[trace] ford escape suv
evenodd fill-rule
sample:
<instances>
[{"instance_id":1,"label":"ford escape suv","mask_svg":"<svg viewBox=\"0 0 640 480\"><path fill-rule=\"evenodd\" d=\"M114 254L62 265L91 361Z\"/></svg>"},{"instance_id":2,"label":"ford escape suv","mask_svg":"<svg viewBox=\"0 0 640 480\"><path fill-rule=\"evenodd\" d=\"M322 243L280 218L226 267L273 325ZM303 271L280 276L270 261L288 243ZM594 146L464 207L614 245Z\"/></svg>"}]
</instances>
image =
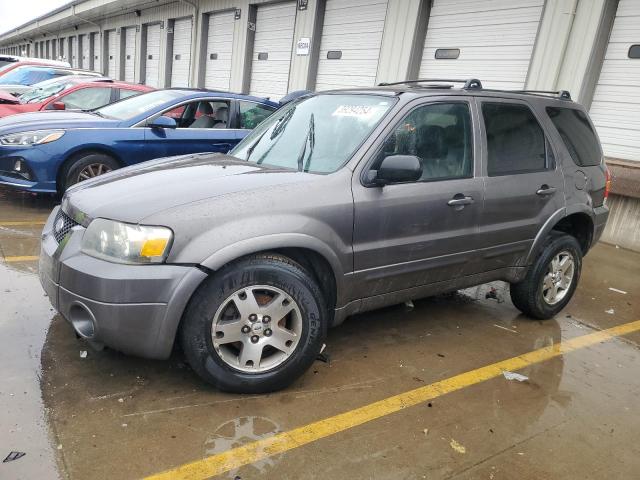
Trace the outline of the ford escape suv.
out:
<instances>
[{"instance_id":1,"label":"ford escape suv","mask_svg":"<svg viewBox=\"0 0 640 480\"><path fill-rule=\"evenodd\" d=\"M460 88L454 88L455 81L415 81L363 89L324 92L295 100L264 121L228 155L204 153L160 159L124 168L70 188L43 228L40 280L55 307L88 342L148 358L167 358L178 341L193 369L208 382L225 391L264 392L283 388L309 368L321 349L328 329L355 313L496 280L510 282L513 305L532 318L547 319L558 313L570 300L579 282L582 258L601 235L607 218L607 172L599 142L585 109L572 101L567 92L510 92L483 89L479 80L469 80Z\"/></svg>"}]
</instances>

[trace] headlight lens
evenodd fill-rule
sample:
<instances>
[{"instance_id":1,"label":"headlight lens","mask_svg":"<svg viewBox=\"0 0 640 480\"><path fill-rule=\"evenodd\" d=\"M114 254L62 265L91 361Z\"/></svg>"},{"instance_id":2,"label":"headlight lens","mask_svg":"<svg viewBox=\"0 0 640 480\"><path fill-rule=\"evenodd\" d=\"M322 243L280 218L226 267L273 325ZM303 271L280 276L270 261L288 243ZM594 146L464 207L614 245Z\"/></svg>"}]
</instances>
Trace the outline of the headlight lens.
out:
<instances>
[{"instance_id":1,"label":"headlight lens","mask_svg":"<svg viewBox=\"0 0 640 480\"><path fill-rule=\"evenodd\" d=\"M0 137L0 144L7 146L27 146L38 145L52 142L61 138L66 133L62 130L42 130L38 131L23 132L5 135Z\"/></svg>"},{"instance_id":2,"label":"headlight lens","mask_svg":"<svg viewBox=\"0 0 640 480\"><path fill-rule=\"evenodd\" d=\"M156 226L145 226L129 224L105 219L95 219L89 225L83 237L82 251L91 256L113 262L132 264L161 263L165 260L171 246L173 234L169 228Z\"/></svg>"}]
</instances>

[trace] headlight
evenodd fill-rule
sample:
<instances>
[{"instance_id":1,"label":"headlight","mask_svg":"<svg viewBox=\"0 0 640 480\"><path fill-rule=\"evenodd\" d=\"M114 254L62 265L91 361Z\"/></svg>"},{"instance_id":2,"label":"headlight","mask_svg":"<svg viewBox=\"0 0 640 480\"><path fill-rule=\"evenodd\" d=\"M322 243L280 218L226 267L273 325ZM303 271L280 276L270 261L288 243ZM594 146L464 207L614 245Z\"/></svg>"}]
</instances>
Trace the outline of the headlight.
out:
<instances>
[{"instance_id":1,"label":"headlight","mask_svg":"<svg viewBox=\"0 0 640 480\"><path fill-rule=\"evenodd\" d=\"M145 226L129 224L105 219L95 219L89 225L83 237L82 251L88 255L117 263L137 264L144 263L160 263L165 260L170 248L173 234L169 228L156 226Z\"/></svg>"},{"instance_id":2,"label":"headlight","mask_svg":"<svg viewBox=\"0 0 640 480\"><path fill-rule=\"evenodd\" d=\"M61 138L66 133L62 130L42 130L38 131L23 132L5 135L0 137L0 144L7 146L27 146L38 145L52 142Z\"/></svg>"}]
</instances>

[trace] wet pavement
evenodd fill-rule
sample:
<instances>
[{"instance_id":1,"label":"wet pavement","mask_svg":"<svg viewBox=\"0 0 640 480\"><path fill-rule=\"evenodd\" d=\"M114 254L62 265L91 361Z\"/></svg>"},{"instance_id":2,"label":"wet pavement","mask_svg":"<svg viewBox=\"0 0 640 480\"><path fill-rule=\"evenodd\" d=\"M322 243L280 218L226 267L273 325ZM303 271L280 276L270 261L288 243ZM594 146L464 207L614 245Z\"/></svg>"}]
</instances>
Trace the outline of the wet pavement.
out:
<instances>
[{"instance_id":1,"label":"wet pavement","mask_svg":"<svg viewBox=\"0 0 640 480\"><path fill-rule=\"evenodd\" d=\"M354 317L330 332L327 344L329 363L319 361L291 387L277 394L248 396L224 394L204 385L186 365L179 351L163 362L133 359L106 349L98 353L76 338L70 326L52 311L36 276L40 228L56 200L0 191L0 370L0 458L13 451L26 452L24 457L0 465L0 478L134 479L149 475L365 405L408 390L572 338L640 319L640 254L600 243L585 259L581 283L573 300L559 317L543 322L526 319L511 305L505 284L498 282L435 298L414 301L414 307L396 306ZM636 440L640 427L640 333L633 333L518 370L530 378L525 383L498 377L449 394L312 443L227 472L220 478L263 479L337 478L414 479L637 478L640 467L640 448ZM486 298L494 286L496 298Z\"/></svg>"}]
</instances>

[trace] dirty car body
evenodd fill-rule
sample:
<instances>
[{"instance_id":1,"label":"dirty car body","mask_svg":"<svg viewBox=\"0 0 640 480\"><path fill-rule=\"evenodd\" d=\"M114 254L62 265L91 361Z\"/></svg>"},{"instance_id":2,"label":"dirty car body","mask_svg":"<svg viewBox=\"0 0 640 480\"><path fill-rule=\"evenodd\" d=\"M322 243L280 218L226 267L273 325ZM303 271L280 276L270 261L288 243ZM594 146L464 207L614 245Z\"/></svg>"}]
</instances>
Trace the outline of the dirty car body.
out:
<instances>
[{"instance_id":1,"label":"dirty car body","mask_svg":"<svg viewBox=\"0 0 640 480\"><path fill-rule=\"evenodd\" d=\"M598 141L584 109L571 101L550 96L484 90L480 88L418 88L403 85L369 89L327 92L293 102L256 129L228 155L202 154L162 159L130 167L81 184L69 190L44 227L40 268L41 280L56 309L89 341L142 357L166 358L178 337L194 370L211 383L226 390L249 392L267 391L284 387L308 367L321 347L327 328L358 312L496 280L511 282L514 304L533 318L549 318L568 302L577 284L581 258L601 235L609 212L605 204L607 174ZM164 228L164 249L155 260L121 261L86 249L97 220L140 228ZM589 152L571 142L571 136L590 133Z\"/></svg>"}]
</instances>

